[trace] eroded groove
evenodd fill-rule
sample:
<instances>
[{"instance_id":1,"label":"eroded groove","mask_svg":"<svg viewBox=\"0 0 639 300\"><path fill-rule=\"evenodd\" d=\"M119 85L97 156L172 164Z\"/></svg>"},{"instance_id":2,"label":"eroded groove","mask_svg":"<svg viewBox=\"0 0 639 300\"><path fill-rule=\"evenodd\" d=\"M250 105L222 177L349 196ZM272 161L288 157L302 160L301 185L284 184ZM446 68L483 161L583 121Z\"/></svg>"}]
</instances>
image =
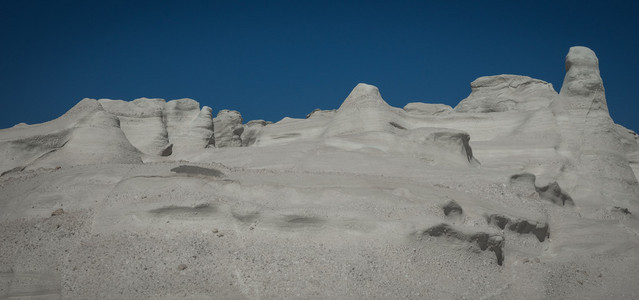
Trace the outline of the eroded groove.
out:
<instances>
[{"instance_id":1,"label":"eroded groove","mask_svg":"<svg viewBox=\"0 0 639 300\"><path fill-rule=\"evenodd\" d=\"M173 205L150 210L149 213L160 216L194 216L198 215L201 216L213 214L217 211L216 207L208 203L203 203L193 206L177 206Z\"/></svg>"},{"instance_id":2,"label":"eroded groove","mask_svg":"<svg viewBox=\"0 0 639 300\"><path fill-rule=\"evenodd\" d=\"M215 177L220 177L224 175L222 172L216 169L210 168L206 168L197 166L181 165L181 166L171 169L171 171L179 174L194 175L199 175Z\"/></svg>"}]
</instances>

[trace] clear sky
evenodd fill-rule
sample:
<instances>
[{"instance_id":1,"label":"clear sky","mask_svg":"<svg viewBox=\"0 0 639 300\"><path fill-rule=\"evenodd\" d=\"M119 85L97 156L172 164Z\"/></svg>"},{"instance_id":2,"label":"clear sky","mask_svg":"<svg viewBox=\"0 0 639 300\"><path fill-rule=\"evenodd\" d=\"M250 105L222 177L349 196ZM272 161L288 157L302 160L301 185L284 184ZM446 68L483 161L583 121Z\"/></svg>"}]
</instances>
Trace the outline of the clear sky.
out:
<instances>
[{"instance_id":1,"label":"clear sky","mask_svg":"<svg viewBox=\"0 0 639 300\"><path fill-rule=\"evenodd\" d=\"M192 98L214 110L233 109L241 112L245 121L256 119L277 121L286 116L301 118L316 108L337 109L356 83L363 82L378 86L384 99L393 106L402 107L409 102L445 103L454 106L470 93L469 83L479 76L502 74L525 75L551 82L558 92L564 77L564 59L570 46L581 45L593 49L598 55L611 115L616 122L637 131L639 127L637 90L639 63L639 4L634 1L282 1L25 1L0 0L0 128L10 127L20 122L38 123L57 118L84 97L131 100L141 97L155 97L167 99Z\"/></svg>"}]
</instances>

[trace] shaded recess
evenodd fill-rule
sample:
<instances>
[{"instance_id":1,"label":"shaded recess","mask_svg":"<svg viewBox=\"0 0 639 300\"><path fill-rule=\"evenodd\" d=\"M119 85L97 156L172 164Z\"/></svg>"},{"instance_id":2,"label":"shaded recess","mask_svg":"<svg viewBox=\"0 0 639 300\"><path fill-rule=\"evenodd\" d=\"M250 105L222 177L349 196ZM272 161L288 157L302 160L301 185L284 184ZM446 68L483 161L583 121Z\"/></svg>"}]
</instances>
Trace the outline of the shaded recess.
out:
<instances>
[{"instance_id":1,"label":"shaded recess","mask_svg":"<svg viewBox=\"0 0 639 300\"><path fill-rule=\"evenodd\" d=\"M171 169L171 171L179 174L194 175L199 175L216 177L220 177L224 175L222 172L216 169L210 168L206 168L197 166L181 165L181 166Z\"/></svg>"},{"instance_id":2,"label":"shaded recess","mask_svg":"<svg viewBox=\"0 0 639 300\"><path fill-rule=\"evenodd\" d=\"M462 208L456 201L452 200L448 202L442 207L444 213L446 216L453 215L460 215L464 212Z\"/></svg>"},{"instance_id":3,"label":"shaded recess","mask_svg":"<svg viewBox=\"0 0 639 300\"><path fill-rule=\"evenodd\" d=\"M294 215L288 215L283 217L283 221L280 225L280 227L285 228L298 228L315 227L320 226L326 223L326 220L324 219L312 216Z\"/></svg>"},{"instance_id":4,"label":"shaded recess","mask_svg":"<svg viewBox=\"0 0 639 300\"><path fill-rule=\"evenodd\" d=\"M502 265L504 258L503 250L504 244L504 237L499 235L491 234L483 232L471 233L465 233L458 230L445 223L442 223L434 226L422 231L417 232L414 234L420 238L425 236L440 237L450 237L462 241L476 244L482 251L489 250L495 253L498 265Z\"/></svg>"},{"instance_id":5,"label":"shaded recess","mask_svg":"<svg viewBox=\"0 0 639 300\"><path fill-rule=\"evenodd\" d=\"M563 191L557 182L553 182L545 186L539 187L536 186L536 176L529 173L523 173L521 174L516 174L511 176L509 182L511 187L518 195L522 196L531 193L537 193L540 198L554 203L555 204L563 206L568 205L574 205L574 202L570 195Z\"/></svg>"},{"instance_id":6,"label":"shaded recess","mask_svg":"<svg viewBox=\"0 0 639 300\"><path fill-rule=\"evenodd\" d=\"M217 207L213 206L208 203L204 203L193 206L175 206L173 205L150 210L149 213L160 216L188 216L203 215L207 215L217 212Z\"/></svg>"},{"instance_id":7,"label":"shaded recess","mask_svg":"<svg viewBox=\"0 0 639 300\"><path fill-rule=\"evenodd\" d=\"M499 214L493 214L486 217L488 224L491 224L495 225L501 229L508 229L515 232L522 234L532 234L536 236L540 242L542 242L549 237L549 227L548 223L541 223L528 220L524 220L520 219L512 218Z\"/></svg>"}]
</instances>

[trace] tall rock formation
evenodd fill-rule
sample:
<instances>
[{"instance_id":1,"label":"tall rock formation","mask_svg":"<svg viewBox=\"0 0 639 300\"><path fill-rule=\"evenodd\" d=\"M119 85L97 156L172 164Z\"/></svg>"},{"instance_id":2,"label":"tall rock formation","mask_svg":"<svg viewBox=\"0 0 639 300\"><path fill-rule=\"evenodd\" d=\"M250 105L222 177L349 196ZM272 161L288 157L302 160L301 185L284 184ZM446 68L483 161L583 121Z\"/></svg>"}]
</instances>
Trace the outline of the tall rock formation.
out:
<instances>
[{"instance_id":1,"label":"tall rock formation","mask_svg":"<svg viewBox=\"0 0 639 300\"><path fill-rule=\"evenodd\" d=\"M551 104L551 108L556 117L562 140L557 152L566 157L564 171L559 180L562 185L568 187L574 198L583 199L582 205L595 204L605 201L624 205L630 202L636 202L639 194L639 188L635 175L629 165L622 142L623 138L619 133L608 112L603 82L600 76L598 59L593 51L585 47L571 47L566 58L566 73L563 85L558 98Z\"/></svg>"}]
</instances>

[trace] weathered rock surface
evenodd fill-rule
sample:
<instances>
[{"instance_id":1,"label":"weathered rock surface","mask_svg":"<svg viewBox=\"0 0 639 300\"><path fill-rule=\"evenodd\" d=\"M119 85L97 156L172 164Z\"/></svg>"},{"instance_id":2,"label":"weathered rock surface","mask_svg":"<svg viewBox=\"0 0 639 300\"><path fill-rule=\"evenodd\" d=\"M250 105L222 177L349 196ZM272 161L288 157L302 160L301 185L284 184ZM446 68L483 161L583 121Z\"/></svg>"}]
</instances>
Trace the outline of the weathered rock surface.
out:
<instances>
[{"instance_id":1,"label":"weathered rock surface","mask_svg":"<svg viewBox=\"0 0 639 300\"><path fill-rule=\"evenodd\" d=\"M164 116L170 144L173 144L172 151L175 154L190 153L199 151L215 144L214 132L212 116L212 108L205 106L200 110L199 103L192 99L181 99L168 101L165 106Z\"/></svg>"},{"instance_id":2,"label":"weathered rock surface","mask_svg":"<svg viewBox=\"0 0 639 300\"><path fill-rule=\"evenodd\" d=\"M471 83L472 92L468 97L460 102L455 108L455 112L502 112L514 110L521 111L535 110L541 108L547 107L557 95L556 91L553 88L552 84L525 76L511 75L499 75L493 76L480 77Z\"/></svg>"},{"instance_id":3,"label":"weathered rock surface","mask_svg":"<svg viewBox=\"0 0 639 300\"><path fill-rule=\"evenodd\" d=\"M632 141L620 134L609 114L603 84L599 71L598 59L593 51L585 47L572 47L566 57L566 75L559 97L552 103L551 108L556 117L561 140L557 151L566 158L562 173L559 178L559 183L570 190L573 197L592 205L608 201L622 206L630 202L636 202L639 191L636 175L630 166L627 151Z\"/></svg>"},{"instance_id":4,"label":"weathered rock surface","mask_svg":"<svg viewBox=\"0 0 639 300\"><path fill-rule=\"evenodd\" d=\"M129 102L118 100L101 99L97 101L104 107L106 111L118 117L119 118L121 127L130 142L143 153L155 155L162 155L170 145L168 134L164 118L164 108L167 102L162 99L154 99L140 98Z\"/></svg>"},{"instance_id":5,"label":"weathered rock surface","mask_svg":"<svg viewBox=\"0 0 639 300\"><path fill-rule=\"evenodd\" d=\"M215 128L215 135L216 147L220 148L225 147L237 147L242 146L242 142L241 138L244 128L242 125L243 120L241 115L239 112L231 110L221 110L213 120Z\"/></svg>"},{"instance_id":6,"label":"weathered rock surface","mask_svg":"<svg viewBox=\"0 0 639 300\"><path fill-rule=\"evenodd\" d=\"M129 163L142 163L141 154L127 139L121 128L119 119L105 111L97 101L92 99L84 99L58 119L43 124L27 125L0 130L0 152L3 156L0 160L0 173L15 170L33 169L42 167L49 168L88 164Z\"/></svg>"},{"instance_id":7,"label":"weathered rock surface","mask_svg":"<svg viewBox=\"0 0 639 300\"><path fill-rule=\"evenodd\" d=\"M411 102L413 103L409 103L403 108L407 113L417 115L438 115L447 114L453 112L453 108L447 105L443 104L436 104L416 102Z\"/></svg>"},{"instance_id":8,"label":"weathered rock surface","mask_svg":"<svg viewBox=\"0 0 639 300\"><path fill-rule=\"evenodd\" d=\"M323 134L324 137L329 137L360 133L373 131L386 132L395 132L406 128L399 115L402 110L392 107L385 102L382 98L378 88L369 84L360 83L355 87L344 101Z\"/></svg>"},{"instance_id":9,"label":"weathered rock surface","mask_svg":"<svg viewBox=\"0 0 639 300\"><path fill-rule=\"evenodd\" d=\"M585 47L574 47L566 57L566 80L559 95L545 82L523 76L505 75L482 77L473 82L473 92L454 109L444 105L411 102L402 109L388 106L377 87L359 83L336 111L315 111L305 118L285 118L275 123L258 120L243 124L239 112L223 110L213 119L211 109L192 100L137 99L131 102L85 99L60 118L43 124L14 126L0 133L0 298L218 298L239 299L314 298L446 299L450 298L515 299L523 295L535 299L639 298L639 286L635 284L639 265L639 191L635 177L639 164L639 135L611 121L595 54Z\"/></svg>"},{"instance_id":10,"label":"weathered rock surface","mask_svg":"<svg viewBox=\"0 0 639 300\"><path fill-rule=\"evenodd\" d=\"M141 98L129 102L118 100L100 99L99 101L107 111L120 119L124 133L134 146L146 154L158 156L167 156L174 153L181 154L201 150L214 144L213 129L213 122L211 118L211 108L205 106L200 110L199 103L191 99L180 99L167 102L163 99L155 99Z\"/></svg>"},{"instance_id":11,"label":"weathered rock surface","mask_svg":"<svg viewBox=\"0 0 639 300\"><path fill-rule=\"evenodd\" d=\"M257 138L260 134L264 126L268 125L273 123L262 120L253 120L248 122L243 126L243 130L240 137L241 142L243 147L250 146L254 144Z\"/></svg>"}]
</instances>

